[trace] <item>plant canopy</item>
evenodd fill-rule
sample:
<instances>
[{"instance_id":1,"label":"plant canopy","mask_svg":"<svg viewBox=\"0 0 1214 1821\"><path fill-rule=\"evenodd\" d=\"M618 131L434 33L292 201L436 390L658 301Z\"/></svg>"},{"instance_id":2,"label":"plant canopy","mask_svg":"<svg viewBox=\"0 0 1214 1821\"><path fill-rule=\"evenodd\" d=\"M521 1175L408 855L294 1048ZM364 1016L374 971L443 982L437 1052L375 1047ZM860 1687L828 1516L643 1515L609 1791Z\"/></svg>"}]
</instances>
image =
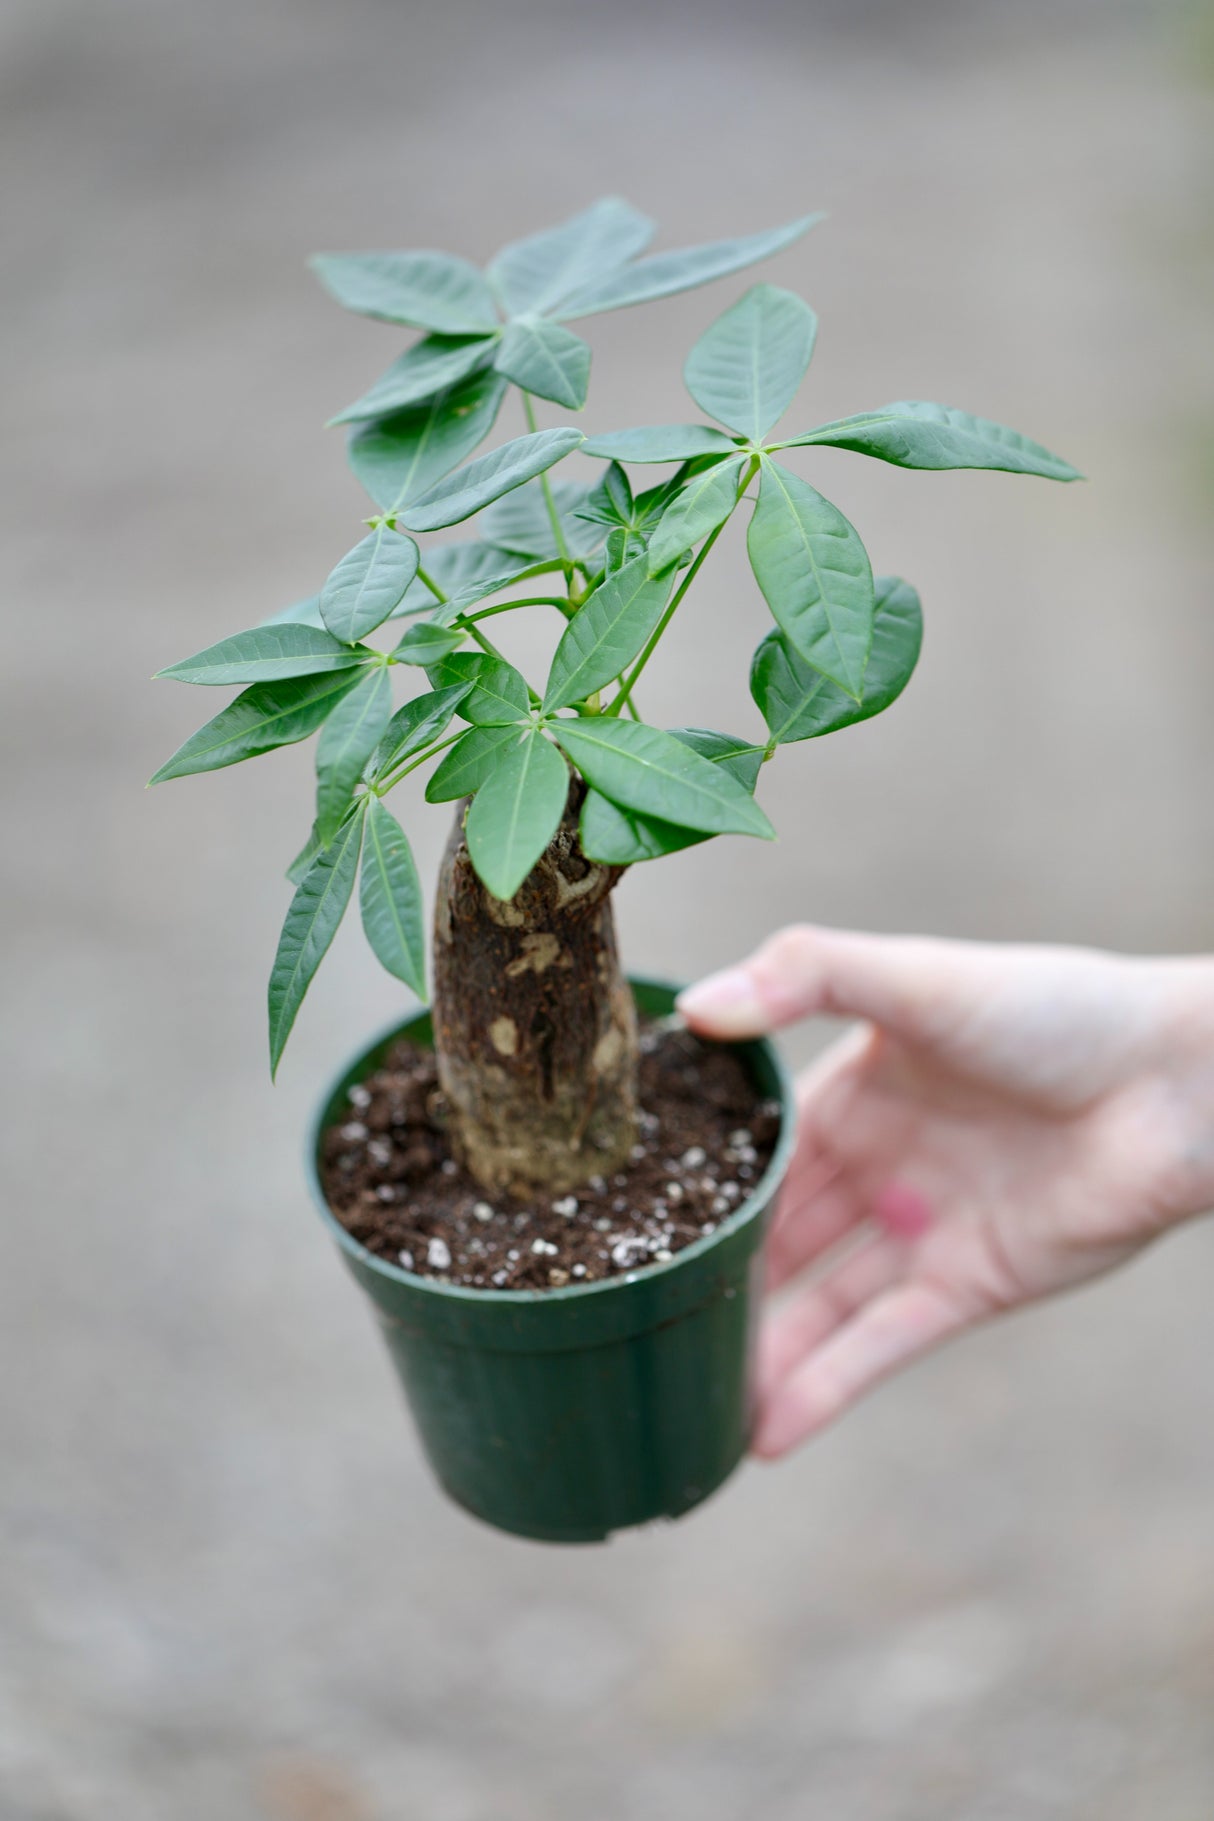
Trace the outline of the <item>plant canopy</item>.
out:
<instances>
[{"instance_id":1,"label":"plant canopy","mask_svg":"<svg viewBox=\"0 0 1214 1821\"><path fill-rule=\"evenodd\" d=\"M504 247L484 269L437 251L322 255L312 263L323 286L347 309L421 334L335 423L349 425L348 461L377 509L313 597L158 673L181 681L241 691L157 770L152 783L227 766L318 733L314 828L288 875L295 887L269 981L271 1064L275 1071L304 995L358 885L362 922L372 950L390 973L424 996L423 898L408 838L384 801L404 776L436 760L425 794L432 802L471 798L463 830L472 866L491 895L509 901L544 853L565 814L573 777L582 780L579 835L587 859L625 868L724 833L774 836L754 793L761 767L783 744L828 734L885 710L905 688L919 655L923 627L917 592L901 578L874 575L861 536L833 502L786 464L793 449L841 448L911 469L983 468L1070 482L1078 471L1038 444L996 423L935 403L903 400L788 435L776 429L793 405L815 350L817 319L796 294L763 282L746 291L697 340L683 367L686 389L705 420L585 433L572 425L537 428L534 399L576 412L586 405L592 350L568 323L687 290L747 268L791 245L820 219L811 214L766 232L665 253L647 253L654 225L621 199L608 197L556 227ZM750 693L764 726L753 740L697 728L660 728L643 719L636 690L655 649L731 519L746 507L749 563L770 614L751 663ZM555 642L547 677L530 680L504 656L488 630L495 616L530 609L551 616ZM479 455L511 386L520 392L526 431ZM472 521L472 537L427 543L422 538ZM653 486L628 470L667 469Z\"/></svg>"}]
</instances>

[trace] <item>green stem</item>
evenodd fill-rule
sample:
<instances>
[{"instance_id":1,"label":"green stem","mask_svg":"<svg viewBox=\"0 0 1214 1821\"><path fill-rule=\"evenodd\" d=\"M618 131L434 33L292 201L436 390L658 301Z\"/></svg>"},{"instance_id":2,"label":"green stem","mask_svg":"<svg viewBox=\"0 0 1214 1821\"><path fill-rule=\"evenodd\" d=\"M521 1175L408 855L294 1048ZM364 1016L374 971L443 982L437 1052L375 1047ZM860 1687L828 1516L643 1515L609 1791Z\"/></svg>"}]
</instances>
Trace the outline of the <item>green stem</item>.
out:
<instances>
[{"instance_id":1,"label":"green stem","mask_svg":"<svg viewBox=\"0 0 1214 1821\"><path fill-rule=\"evenodd\" d=\"M502 652L484 635L480 631L473 621L463 614L459 614L454 617L452 624L468 631L486 654L500 661L506 661ZM417 575L424 585L432 591L440 605L446 604L449 597L419 564Z\"/></svg>"},{"instance_id":2,"label":"green stem","mask_svg":"<svg viewBox=\"0 0 1214 1821\"><path fill-rule=\"evenodd\" d=\"M541 475L541 484L557 550L568 577L571 581L574 566L567 545L547 472ZM537 424L530 393L520 388L527 425L531 433L537 432Z\"/></svg>"},{"instance_id":3,"label":"green stem","mask_svg":"<svg viewBox=\"0 0 1214 1821\"><path fill-rule=\"evenodd\" d=\"M633 689L661 638L723 528L724 521L706 539L683 581L672 597L658 623L616 696L605 711L608 716L618 717L629 702Z\"/></svg>"},{"instance_id":4,"label":"green stem","mask_svg":"<svg viewBox=\"0 0 1214 1821\"><path fill-rule=\"evenodd\" d=\"M455 733L426 749L389 778L374 786L375 794L382 797L412 771L463 736L469 728L461 728Z\"/></svg>"},{"instance_id":5,"label":"green stem","mask_svg":"<svg viewBox=\"0 0 1214 1821\"><path fill-rule=\"evenodd\" d=\"M455 626L468 631L484 653L500 661L505 662L504 654L490 641L488 637L482 634L475 623L461 614L456 616L452 623Z\"/></svg>"},{"instance_id":6,"label":"green stem","mask_svg":"<svg viewBox=\"0 0 1214 1821\"><path fill-rule=\"evenodd\" d=\"M618 693L604 712L608 716L618 717L629 703L633 688L721 532L729 521L728 517L708 535L690 566L683 581L673 595L662 616ZM758 457L753 457L743 476L736 493L735 506L740 501L758 466Z\"/></svg>"},{"instance_id":7,"label":"green stem","mask_svg":"<svg viewBox=\"0 0 1214 1821\"><path fill-rule=\"evenodd\" d=\"M439 604L445 604L449 598L447 594L419 563L417 571L417 577L435 596Z\"/></svg>"},{"instance_id":8,"label":"green stem","mask_svg":"<svg viewBox=\"0 0 1214 1821\"><path fill-rule=\"evenodd\" d=\"M568 603L563 597L529 597L504 602L479 610L474 615L460 616L461 620L466 618L468 623L518 608L540 605L555 607L567 616L568 612Z\"/></svg>"}]
</instances>

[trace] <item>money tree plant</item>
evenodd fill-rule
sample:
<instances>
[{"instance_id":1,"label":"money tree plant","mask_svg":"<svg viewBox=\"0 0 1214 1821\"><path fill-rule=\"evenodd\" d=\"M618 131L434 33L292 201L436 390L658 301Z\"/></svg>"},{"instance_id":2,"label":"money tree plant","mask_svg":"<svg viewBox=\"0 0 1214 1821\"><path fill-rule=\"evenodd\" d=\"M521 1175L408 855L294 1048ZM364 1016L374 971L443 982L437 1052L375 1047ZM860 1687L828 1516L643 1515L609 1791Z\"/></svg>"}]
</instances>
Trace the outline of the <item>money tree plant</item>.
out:
<instances>
[{"instance_id":1,"label":"money tree plant","mask_svg":"<svg viewBox=\"0 0 1214 1821\"><path fill-rule=\"evenodd\" d=\"M610 896L625 869L722 834L774 837L755 785L781 747L842 729L885 710L907 684L921 647L920 600L905 580L874 575L862 540L841 510L785 462L792 449L844 449L913 469L983 468L1071 481L1073 467L1009 428L931 402L898 402L787 434L775 429L796 398L815 346L816 315L797 294L760 283L731 305L692 346L682 377L705 420L587 434L570 424L537 429L533 400L579 411L586 403L592 352L567 322L686 290L742 269L790 245L819 218L810 215L764 234L647 255L653 224L621 200L608 198L555 228L507 246L481 271L461 258L429 251L323 255L313 262L322 285L348 310L422 332L373 386L333 421L350 427L348 461L377 509L312 598L160 672L179 681L241 690L161 767L152 782L218 769L317 733L315 822L287 877L295 885L268 986L271 1070L358 883L362 925L380 963L419 995L426 991L422 895L409 841L387 802L403 778L430 764L426 801L458 805L437 888L433 976L434 1036L454 1148L488 1192L564 1189L626 1161L636 1138L637 1039L632 1001L618 966ZM644 671L732 518L746 508L749 562L772 622L759 639L748 680L763 729L755 736L652 725L642 709ZM547 676L526 677L500 649L509 614L545 614L555 635ZM476 457L511 387L518 391L527 431ZM596 470L552 475L575 452ZM472 521L472 537L418 541ZM657 484L639 486L628 470L665 469Z\"/></svg>"}]
</instances>

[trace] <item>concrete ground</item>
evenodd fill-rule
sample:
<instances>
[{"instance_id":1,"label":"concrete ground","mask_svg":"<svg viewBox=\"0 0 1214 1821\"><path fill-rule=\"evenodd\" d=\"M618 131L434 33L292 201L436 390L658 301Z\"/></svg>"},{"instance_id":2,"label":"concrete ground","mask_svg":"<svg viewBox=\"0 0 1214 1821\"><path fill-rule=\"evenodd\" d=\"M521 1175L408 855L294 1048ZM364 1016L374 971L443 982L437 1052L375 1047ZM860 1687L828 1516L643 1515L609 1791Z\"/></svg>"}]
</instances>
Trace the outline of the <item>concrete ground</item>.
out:
<instances>
[{"instance_id":1,"label":"concrete ground","mask_svg":"<svg viewBox=\"0 0 1214 1821\"><path fill-rule=\"evenodd\" d=\"M833 219L767 271L812 298L824 323L805 411L824 417L906 395L944 398L1016 424L1072 457L1092 479L1071 490L995 476L912 476L830 452L804 464L925 598L929 641L913 690L882 722L784 754L765 788L782 843L697 850L629 880L619 896L623 941L634 966L691 976L789 918L1166 950L1210 945L1214 894L1210 58L1200 15L1092 4L581 5L212 0L9 0L0 12L3 263L4 867L5 1222L0 1287L0 1809L5 1821L735 1821L1098 1821L1204 1821L1214 1810L1214 1228L1196 1226L1117 1279L971 1340L895 1383L827 1438L776 1470L751 1468L681 1526L565 1554L496 1536L444 1503L426 1472L370 1320L304 1201L300 1125L333 1064L404 1002L349 930L307 1003L276 1091L265 1076L262 986L287 896L280 872L308 827L308 753L295 752L144 795L143 780L211 705L148 674L316 587L365 510L323 421L393 358L393 331L337 313L302 268L312 248L440 244L473 256L613 189L657 215L671 244L763 225L820 205ZM732 538L645 688L653 718L751 727L744 663L765 622ZM597 428L682 416L681 355L744 280L594 324ZM445 824L415 796L404 808L429 878Z\"/></svg>"}]
</instances>

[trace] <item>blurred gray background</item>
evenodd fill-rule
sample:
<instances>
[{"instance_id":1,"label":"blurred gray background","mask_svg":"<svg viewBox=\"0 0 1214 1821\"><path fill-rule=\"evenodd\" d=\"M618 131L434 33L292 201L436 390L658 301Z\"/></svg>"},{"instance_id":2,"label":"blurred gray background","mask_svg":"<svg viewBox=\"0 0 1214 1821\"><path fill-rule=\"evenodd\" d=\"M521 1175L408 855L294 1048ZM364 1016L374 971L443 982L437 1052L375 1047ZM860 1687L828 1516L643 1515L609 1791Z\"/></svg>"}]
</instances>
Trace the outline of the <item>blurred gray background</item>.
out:
<instances>
[{"instance_id":1,"label":"blurred gray background","mask_svg":"<svg viewBox=\"0 0 1214 1821\"><path fill-rule=\"evenodd\" d=\"M4 1821L735 1821L1055 1821L1207 1821L1214 1808L1214 1227L1195 1227L1116 1280L975 1338L908 1375L786 1466L749 1470L681 1526L569 1553L500 1538L443 1502L424 1469L371 1322L305 1203L301 1123L334 1064L405 1001L347 929L310 994L276 1091L266 1080L263 985L310 811L307 748L145 794L143 779L218 702L147 678L152 671L316 588L367 510L324 423L399 351L395 331L337 312L303 269L313 249L433 244L475 257L615 189L659 218L667 245L751 229L821 206L832 220L761 273L810 297L824 325L800 415L808 422L907 395L943 399L1014 424L1071 457L1091 478L1082 488L976 474L915 476L826 450L803 463L862 529L877 564L919 584L929 624L922 668L905 701L878 723L784 753L764 781L781 844L713 845L636 874L618 895L632 965L691 977L790 919L1169 950L1211 946L1214 897L1212 195L1213 30L1205 11L1092 4L577 4L296 0L7 0L0 10L4 656L6 1214L0 1282L0 1806ZM752 728L745 664L766 620L732 537L644 684L652 718ZM683 417L682 354L751 275L642 310L594 320L593 427ZM446 815L403 803L425 875L432 876Z\"/></svg>"}]
</instances>

